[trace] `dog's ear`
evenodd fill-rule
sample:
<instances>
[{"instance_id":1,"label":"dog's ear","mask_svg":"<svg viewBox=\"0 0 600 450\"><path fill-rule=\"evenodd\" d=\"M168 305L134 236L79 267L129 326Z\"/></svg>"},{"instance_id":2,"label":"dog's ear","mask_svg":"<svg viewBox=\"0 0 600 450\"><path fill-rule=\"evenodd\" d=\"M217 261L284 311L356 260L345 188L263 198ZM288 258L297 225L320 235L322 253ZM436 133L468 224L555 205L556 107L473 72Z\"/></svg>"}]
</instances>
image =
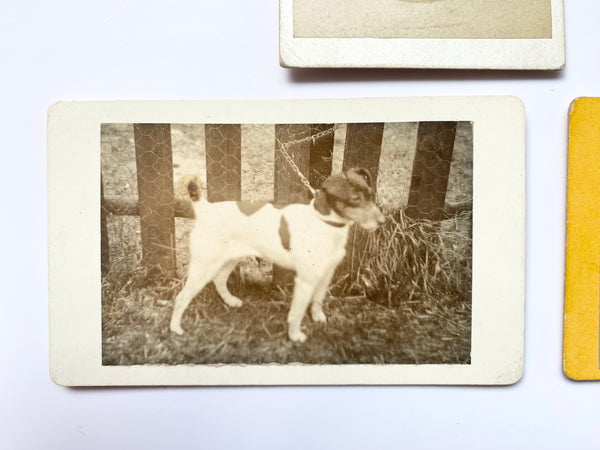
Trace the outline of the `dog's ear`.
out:
<instances>
[{"instance_id":1,"label":"dog's ear","mask_svg":"<svg viewBox=\"0 0 600 450\"><path fill-rule=\"evenodd\" d=\"M331 207L328 201L327 194L322 190L320 189L315 192L314 205L315 209L322 215L328 215L331 211Z\"/></svg>"},{"instance_id":2,"label":"dog's ear","mask_svg":"<svg viewBox=\"0 0 600 450\"><path fill-rule=\"evenodd\" d=\"M356 168L354 169L353 169L355 173L363 178L366 182L368 186L372 188L372 177L368 169L362 168Z\"/></svg>"},{"instance_id":3,"label":"dog's ear","mask_svg":"<svg viewBox=\"0 0 600 450\"><path fill-rule=\"evenodd\" d=\"M328 178L322 183L321 188L323 190L330 196L334 197L343 201L349 201L351 188L349 182L344 174L336 174Z\"/></svg>"}]
</instances>

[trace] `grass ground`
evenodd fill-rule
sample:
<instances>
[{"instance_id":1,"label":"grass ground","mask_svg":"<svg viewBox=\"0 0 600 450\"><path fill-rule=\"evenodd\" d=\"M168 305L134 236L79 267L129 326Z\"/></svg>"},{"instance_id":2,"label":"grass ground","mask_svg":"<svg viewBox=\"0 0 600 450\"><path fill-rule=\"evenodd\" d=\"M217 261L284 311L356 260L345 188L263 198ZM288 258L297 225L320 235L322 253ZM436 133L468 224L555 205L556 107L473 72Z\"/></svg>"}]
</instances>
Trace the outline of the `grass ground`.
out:
<instances>
[{"instance_id":1,"label":"grass ground","mask_svg":"<svg viewBox=\"0 0 600 450\"><path fill-rule=\"evenodd\" d=\"M307 315L302 325L310 338L303 344L295 344L288 341L286 320L290 299L289 293L271 290L263 286L244 290L244 305L239 309L228 308L220 299L212 287L208 287L193 303L185 314L183 324L187 333L180 337L170 333L168 324L173 304L168 298L175 294L174 288L142 287L133 282L114 293L115 286L106 283L104 287L107 300L103 304L103 365L214 363L252 364L261 363L355 364L436 364L445 363L464 364L470 362L470 302L457 302L448 297L427 301L416 298L397 307L387 307L368 300L364 297L330 298L323 307L329 321L326 325L313 323Z\"/></svg>"}]
</instances>

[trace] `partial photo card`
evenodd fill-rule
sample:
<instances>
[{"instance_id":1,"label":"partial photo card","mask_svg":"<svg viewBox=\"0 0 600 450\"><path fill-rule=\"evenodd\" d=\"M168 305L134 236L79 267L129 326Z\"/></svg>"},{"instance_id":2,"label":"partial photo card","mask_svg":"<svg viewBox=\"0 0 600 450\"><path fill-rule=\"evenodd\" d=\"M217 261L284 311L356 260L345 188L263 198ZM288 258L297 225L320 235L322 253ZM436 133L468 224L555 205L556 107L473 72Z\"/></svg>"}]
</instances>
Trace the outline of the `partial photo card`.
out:
<instances>
[{"instance_id":1,"label":"partial photo card","mask_svg":"<svg viewBox=\"0 0 600 450\"><path fill-rule=\"evenodd\" d=\"M550 70L563 68L565 62L563 0L505 0L500 2L492 0L380 0L373 2L354 0L280 0L280 61L284 67L362 67L417 68L500 69Z\"/></svg>"},{"instance_id":2,"label":"partial photo card","mask_svg":"<svg viewBox=\"0 0 600 450\"><path fill-rule=\"evenodd\" d=\"M564 364L565 373L571 378L579 380L600 380L600 187L600 98L578 98L572 103L570 113L568 199L565 311Z\"/></svg>"},{"instance_id":3,"label":"partial photo card","mask_svg":"<svg viewBox=\"0 0 600 450\"><path fill-rule=\"evenodd\" d=\"M514 97L172 102L64 102L50 107L48 123L50 375L56 383L69 386L136 385L485 384L512 384L520 378L523 369L525 188L524 108Z\"/></svg>"}]
</instances>

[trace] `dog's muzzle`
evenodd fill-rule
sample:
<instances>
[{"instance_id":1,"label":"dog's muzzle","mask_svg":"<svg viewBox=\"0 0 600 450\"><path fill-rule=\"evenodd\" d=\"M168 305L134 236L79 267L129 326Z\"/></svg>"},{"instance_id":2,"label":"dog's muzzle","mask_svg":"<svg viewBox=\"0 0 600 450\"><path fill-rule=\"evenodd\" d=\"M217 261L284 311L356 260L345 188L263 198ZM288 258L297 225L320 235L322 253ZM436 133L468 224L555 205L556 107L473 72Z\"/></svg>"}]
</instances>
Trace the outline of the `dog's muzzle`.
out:
<instances>
[{"instance_id":1,"label":"dog's muzzle","mask_svg":"<svg viewBox=\"0 0 600 450\"><path fill-rule=\"evenodd\" d=\"M359 223L360 226L365 229L371 231L376 229L380 226L385 223L385 217L383 213L379 210L374 203L366 215L365 214L364 220Z\"/></svg>"}]
</instances>

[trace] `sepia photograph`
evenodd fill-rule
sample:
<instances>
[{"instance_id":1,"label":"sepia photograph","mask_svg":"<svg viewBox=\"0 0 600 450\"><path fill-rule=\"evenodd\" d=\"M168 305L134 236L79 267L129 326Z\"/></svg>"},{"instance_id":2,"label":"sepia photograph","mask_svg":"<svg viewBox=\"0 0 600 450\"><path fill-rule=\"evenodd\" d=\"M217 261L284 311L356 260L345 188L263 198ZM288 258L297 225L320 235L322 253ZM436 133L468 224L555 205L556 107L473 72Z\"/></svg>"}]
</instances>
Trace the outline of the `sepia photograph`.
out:
<instances>
[{"instance_id":1,"label":"sepia photograph","mask_svg":"<svg viewBox=\"0 0 600 450\"><path fill-rule=\"evenodd\" d=\"M380 0L373 2L354 0L332 0L328 2L317 0L280 0L279 60L281 66L291 68L406 68L526 70L561 70L566 64L564 16L564 0L505 0L500 2L492 0Z\"/></svg>"},{"instance_id":2,"label":"sepia photograph","mask_svg":"<svg viewBox=\"0 0 600 450\"><path fill-rule=\"evenodd\" d=\"M368 3L358 0L329 0L325 6L321 0L293 0L294 12L294 36L304 38L409 38L502 39L547 39L552 37L552 19L551 0L504 0L500 2L493 0L380 0ZM320 15L320 20L314 21L315 11L324 11L329 13Z\"/></svg>"},{"instance_id":3,"label":"sepia photograph","mask_svg":"<svg viewBox=\"0 0 600 450\"><path fill-rule=\"evenodd\" d=\"M471 122L392 122L382 123L292 124L101 124L102 213L102 365L175 364L471 364L472 201L473 185L473 128Z\"/></svg>"},{"instance_id":4,"label":"sepia photograph","mask_svg":"<svg viewBox=\"0 0 600 450\"><path fill-rule=\"evenodd\" d=\"M68 102L55 104L49 113L49 235L50 365L52 380L61 385L286 385L337 384L512 384L522 375L524 315L524 108L515 97L420 98L165 102Z\"/></svg>"}]
</instances>

